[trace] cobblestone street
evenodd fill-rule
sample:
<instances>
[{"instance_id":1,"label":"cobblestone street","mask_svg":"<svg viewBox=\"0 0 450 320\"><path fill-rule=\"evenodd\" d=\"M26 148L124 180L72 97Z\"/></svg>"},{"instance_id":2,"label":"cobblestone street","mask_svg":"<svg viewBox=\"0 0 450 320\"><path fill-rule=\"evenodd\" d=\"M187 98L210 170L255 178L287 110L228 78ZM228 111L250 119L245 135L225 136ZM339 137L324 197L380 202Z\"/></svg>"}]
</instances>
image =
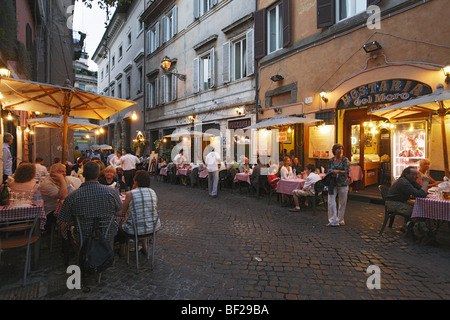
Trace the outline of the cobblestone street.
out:
<instances>
[{"instance_id":1,"label":"cobblestone street","mask_svg":"<svg viewBox=\"0 0 450 320\"><path fill-rule=\"evenodd\" d=\"M397 218L392 229L387 228L381 237L378 233L383 220L384 206L350 199L346 213L346 226L334 228L326 227L326 212L323 206L319 206L315 217L310 208L300 213L289 212L287 207L281 207L275 200L268 206L267 196L260 199L228 189L223 190L217 198L210 198L204 189L186 187L152 180L152 186L159 196L162 228L158 234L155 266L153 271L142 254L140 257L140 273L136 274L134 251L130 255L130 265L126 265L126 258L121 258L105 272L101 284L92 286L90 292L66 289L67 278L58 247L50 252L44 238L41 250L41 265L30 274L28 287L23 287L23 261L12 261L9 267L2 265L0 299L37 299L86 300L109 299L132 300L150 299L155 300L283 300L324 299L366 300L413 299L450 300L450 237L446 224L439 232L436 244L420 245L400 231L403 219ZM381 272L381 289L369 290L365 284L368 278L367 267L377 265Z\"/></svg>"}]
</instances>

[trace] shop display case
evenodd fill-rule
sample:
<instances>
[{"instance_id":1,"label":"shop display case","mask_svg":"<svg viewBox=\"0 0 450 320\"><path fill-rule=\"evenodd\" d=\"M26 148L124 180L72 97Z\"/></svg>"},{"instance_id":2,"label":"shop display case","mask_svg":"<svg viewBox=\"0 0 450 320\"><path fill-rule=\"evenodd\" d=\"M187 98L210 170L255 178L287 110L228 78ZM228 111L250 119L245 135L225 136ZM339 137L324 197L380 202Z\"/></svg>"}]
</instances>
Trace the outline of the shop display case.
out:
<instances>
[{"instance_id":1,"label":"shop display case","mask_svg":"<svg viewBox=\"0 0 450 320\"><path fill-rule=\"evenodd\" d=\"M391 181L395 181L401 174L404 169L409 166L414 166L418 168L420 159L426 158L427 152L426 142L427 140L427 121L414 121L412 122L397 122L393 131L392 140L392 177Z\"/></svg>"}]
</instances>

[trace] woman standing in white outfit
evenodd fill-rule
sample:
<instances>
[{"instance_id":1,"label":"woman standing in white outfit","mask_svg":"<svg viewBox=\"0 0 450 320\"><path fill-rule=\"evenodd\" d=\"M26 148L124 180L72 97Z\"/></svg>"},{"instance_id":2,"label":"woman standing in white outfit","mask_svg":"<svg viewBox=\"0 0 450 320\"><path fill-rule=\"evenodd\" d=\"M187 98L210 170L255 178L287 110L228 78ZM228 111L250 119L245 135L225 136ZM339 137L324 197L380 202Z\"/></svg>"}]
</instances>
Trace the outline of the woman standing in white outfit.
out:
<instances>
[{"instance_id":1,"label":"woman standing in white outfit","mask_svg":"<svg viewBox=\"0 0 450 320\"><path fill-rule=\"evenodd\" d=\"M332 150L334 157L330 159L330 164L328 172L333 178L333 187L329 186L328 197L328 222L327 226L341 226L345 225L344 219L344 215L346 208L348 191L349 161L343 154L343 146L339 144L335 144L332 148ZM338 196L339 205L337 208L336 200L336 196Z\"/></svg>"}]
</instances>

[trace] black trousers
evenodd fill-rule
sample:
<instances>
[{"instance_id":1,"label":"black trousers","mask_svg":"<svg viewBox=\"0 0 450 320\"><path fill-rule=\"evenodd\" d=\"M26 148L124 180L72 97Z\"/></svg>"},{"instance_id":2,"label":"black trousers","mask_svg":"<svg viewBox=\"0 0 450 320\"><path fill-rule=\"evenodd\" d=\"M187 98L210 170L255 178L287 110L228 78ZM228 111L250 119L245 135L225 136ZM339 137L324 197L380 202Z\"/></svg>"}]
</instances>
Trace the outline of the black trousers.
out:
<instances>
[{"instance_id":1,"label":"black trousers","mask_svg":"<svg viewBox=\"0 0 450 320\"><path fill-rule=\"evenodd\" d=\"M131 190L133 185L133 181L134 175L136 170L134 169L130 170L125 170L124 169L123 174L125 178L125 182L127 189Z\"/></svg>"}]
</instances>

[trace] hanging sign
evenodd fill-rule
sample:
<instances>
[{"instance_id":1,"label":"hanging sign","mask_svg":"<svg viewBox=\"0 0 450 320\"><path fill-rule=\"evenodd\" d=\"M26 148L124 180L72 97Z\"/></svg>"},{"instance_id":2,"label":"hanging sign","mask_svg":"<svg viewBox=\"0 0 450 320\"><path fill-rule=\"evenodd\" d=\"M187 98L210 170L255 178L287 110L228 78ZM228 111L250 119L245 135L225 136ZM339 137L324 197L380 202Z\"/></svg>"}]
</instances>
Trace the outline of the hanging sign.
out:
<instances>
[{"instance_id":1,"label":"hanging sign","mask_svg":"<svg viewBox=\"0 0 450 320\"><path fill-rule=\"evenodd\" d=\"M375 105L383 105L387 103L396 103L415 98L419 96L432 93L432 90L430 86L424 83L415 80L399 79L391 79L374 82L357 87L348 92L340 98L337 105L337 109L360 108Z\"/></svg>"}]
</instances>

